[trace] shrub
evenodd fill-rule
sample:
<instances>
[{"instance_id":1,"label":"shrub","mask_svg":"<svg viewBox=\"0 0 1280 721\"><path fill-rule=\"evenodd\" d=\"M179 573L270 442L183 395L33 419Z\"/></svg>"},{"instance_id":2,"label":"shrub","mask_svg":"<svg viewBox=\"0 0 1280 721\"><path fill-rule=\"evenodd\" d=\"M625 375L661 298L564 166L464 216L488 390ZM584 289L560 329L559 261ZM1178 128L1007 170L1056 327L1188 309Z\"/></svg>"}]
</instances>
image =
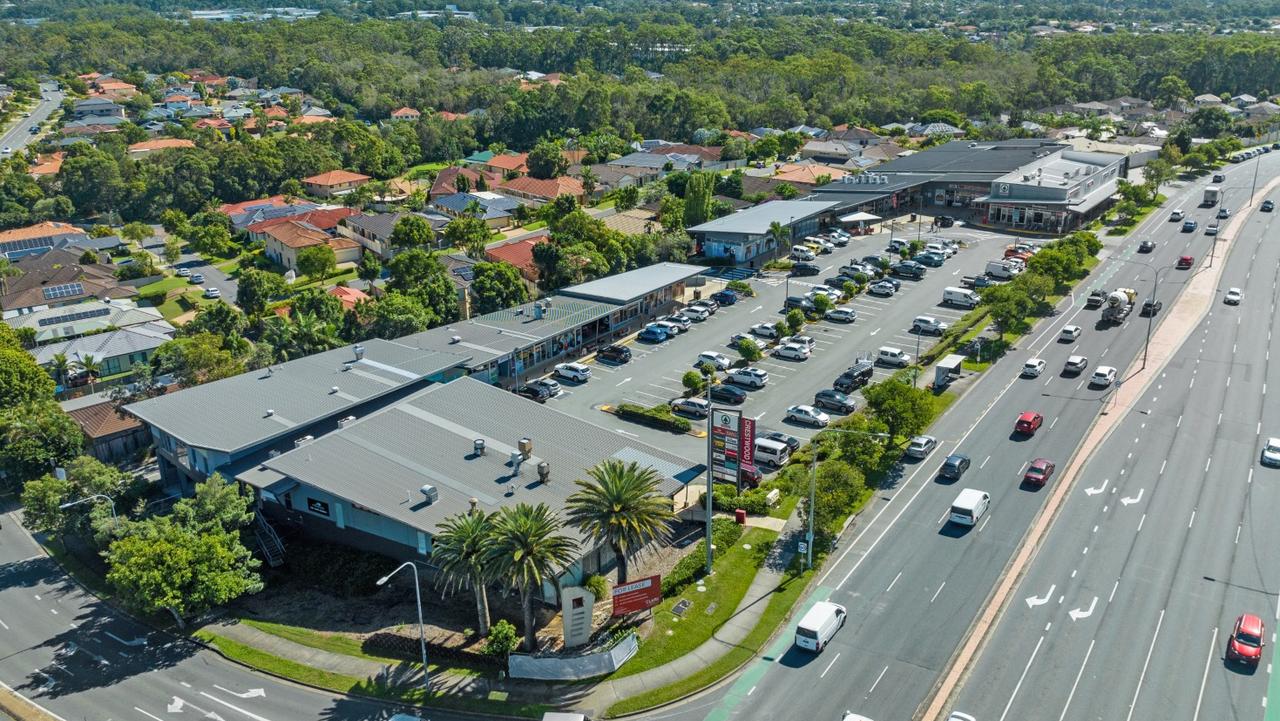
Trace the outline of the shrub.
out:
<instances>
[{"instance_id":1,"label":"shrub","mask_svg":"<svg viewBox=\"0 0 1280 721\"><path fill-rule=\"evenodd\" d=\"M679 561L673 569L662 580L662 595L669 596L677 594L704 574L706 550L705 539L698 543L694 550ZM716 518L712 520L712 543L718 550L726 549L738 540L744 532L743 528L730 519Z\"/></svg>"},{"instance_id":2,"label":"shrub","mask_svg":"<svg viewBox=\"0 0 1280 721\"><path fill-rule=\"evenodd\" d=\"M741 280L734 280L726 283L726 288L746 297L751 297L755 296L755 292L752 286L747 281Z\"/></svg>"},{"instance_id":3,"label":"shrub","mask_svg":"<svg viewBox=\"0 0 1280 721\"><path fill-rule=\"evenodd\" d=\"M608 581L603 576L596 574L590 574L583 579L582 586L592 592L598 601L608 597L609 592Z\"/></svg>"},{"instance_id":4,"label":"shrub","mask_svg":"<svg viewBox=\"0 0 1280 721\"><path fill-rule=\"evenodd\" d=\"M506 657L517 647L521 640L514 625L504 619L500 619L491 626L484 650L485 655Z\"/></svg>"},{"instance_id":5,"label":"shrub","mask_svg":"<svg viewBox=\"0 0 1280 721\"><path fill-rule=\"evenodd\" d=\"M640 405L628 403L622 403L617 406L615 413L620 418L662 430L681 433L688 433L692 426L688 420L674 415L666 405L659 405L649 408Z\"/></svg>"},{"instance_id":6,"label":"shrub","mask_svg":"<svg viewBox=\"0 0 1280 721\"><path fill-rule=\"evenodd\" d=\"M739 495L735 486L731 484L716 484L713 498L714 510L725 512L732 512L737 509L741 509L752 515L765 515L769 512L766 498L768 491L762 488L746 489ZM701 505L705 509L706 499L705 493L700 500Z\"/></svg>"}]
</instances>

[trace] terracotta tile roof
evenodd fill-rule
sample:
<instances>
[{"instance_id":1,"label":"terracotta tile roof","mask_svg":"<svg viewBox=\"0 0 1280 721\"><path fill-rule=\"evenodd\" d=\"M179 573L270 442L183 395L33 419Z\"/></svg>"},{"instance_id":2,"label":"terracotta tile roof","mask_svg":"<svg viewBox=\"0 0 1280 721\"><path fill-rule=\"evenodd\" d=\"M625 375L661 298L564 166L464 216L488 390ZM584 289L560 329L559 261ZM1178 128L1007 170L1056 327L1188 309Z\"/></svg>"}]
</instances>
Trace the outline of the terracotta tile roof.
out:
<instances>
[{"instance_id":1,"label":"terracotta tile roof","mask_svg":"<svg viewBox=\"0 0 1280 721\"><path fill-rule=\"evenodd\" d=\"M338 298L342 304L345 310L353 309L360 300L370 299L369 295L358 289L344 286L336 286L326 292Z\"/></svg>"},{"instance_id":2,"label":"terracotta tile roof","mask_svg":"<svg viewBox=\"0 0 1280 721\"><path fill-rule=\"evenodd\" d=\"M275 118L283 119L288 118L288 113L286 109L280 106L271 106L266 108L264 112L266 117L270 119Z\"/></svg>"},{"instance_id":3,"label":"terracotta tile roof","mask_svg":"<svg viewBox=\"0 0 1280 721\"><path fill-rule=\"evenodd\" d=\"M188 102L192 100L192 97L181 93L173 93L175 94L168 95L163 98L163 102Z\"/></svg>"},{"instance_id":4,"label":"terracotta tile roof","mask_svg":"<svg viewBox=\"0 0 1280 721\"><path fill-rule=\"evenodd\" d=\"M194 148L195 144L192 140L175 138L159 138L136 143L128 146L128 151L132 153L148 152L153 151L172 148Z\"/></svg>"},{"instance_id":5,"label":"terracotta tile roof","mask_svg":"<svg viewBox=\"0 0 1280 721\"><path fill-rule=\"evenodd\" d=\"M301 125L329 123L336 122L335 118L331 116L320 116L304 115L293 119L292 123Z\"/></svg>"},{"instance_id":6,"label":"terracotta tile roof","mask_svg":"<svg viewBox=\"0 0 1280 721\"><path fill-rule=\"evenodd\" d=\"M60 151L47 155L42 155L38 156L37 163L30 169L29 174L33 176L37 176L56 175L60 170L65 154L64 152Z\"/></svg>"},{"instance_id":7,"label":"terracotta tile roof","mask_svg":"<svg viewBox=\"0 0 1280 721\"><path fill-rule=\"evenodd\" d=\"M468 116L464 114L447 111L439 111L435 114L442 119L448 121L454 121L466 119Z\"/></svg>"},{"instance_id":8,"label":"terracotta tile roof","mask_svg":"<svg viewBox=\"0 0 1280 721\"><path fill-rule=\"evenodd\" d=\"M421 116L420 111L406 106L407 107L402 107L392 111L390 115L393 118L417 118Z\"/></svg>"},{"instance_id":9,"label":"terracotta tile roof","mask_svg":"<svg viewBox=\"0 0 1280 721\"><path fill-rule=\"evenodd\" d=\"M451 195L457 192L456 179L460 176L466 177L470 182L471 190L477 189L478 179L485 177L487 187L493 188L502 183L501 177L495 174L464 167L453 166L442 169L437 176L431 187L429 194L433 199L440 196Z\"/></svg>"},{"instance_id":10,"label":"terracotta tile roof","mask_svg":"<svg viewBox=\"0 0 1280 721\"><path fill-rule=\"evenodd\" d=\"M527 172L527 153L522 153L515 155L496 155L487 162L486 165L506 171L512 171Z\"/></svg>"},{"instance_id":11,"label":"terracotta tile roof","mask_svg":"<svg viewBox=\"0 0 1280 721\"><path fill-rule=\"evenodd\" d=\"M486 249L485 254L488 259L493 262L506 262L516 267L524 277L534 280L538 277L537 267L533 260L533 247L549 240L546 234L533 237Z\"/></svg>"},{"instance_id":12,"label":"terracotta tile roof","mask_svg":"<svg viewBox=\"0 0 1280 721\"><path fill-rule=\"evenodd\" d=\"M737 130L727 130L726 134L732 137L751 141L758 140L759 137L749 132Z\"/></svg>"},{"instance_id":13,"label":"terracotta tile roof","mask_svg":"<svg viewBox=\"0 0 1280 721\"><path fill-rule=\"evenodd\" d=\"M328 238L327 243L336 251L356 248L360 246L358 242L344 236L335 236Z\"/></svg>"},{"instance_id":14,"label":"terracotta tile roof","mask_svg":"<svg viewBox=\"0 0 1280 721\"><path fill-rule=\"evenodd\" d=\"M221 213L231 216L246 212L249 208L272 207L281 207L289 204L284 195L275 195L264 198L220 205L218 209Z\"/></svg>"},{"instance_id":15,"label":"terracotta tile roof","mask_svg":"<svg viewBox=\"0 0 1280 721\"><path fill-rule=\"evenodd\" d=\"M332 186L347 183L370 181L370 176L368 176L344 170L333 170L303 179L302 183L321 186Z\"/></svg>"},{"instance_id":16,"label":"terracotta tile roof","mask_svg":"<svg viewBox=\"0 0 1280 721\"><path fill-rule=\"evenodd\" d=\"M247 230L252 233L262 233L274 226L294 221L300 222L324 231L331 231L336 228L340 220L358 213L355 208L342 207L313 210L294 216L264 220L247 226Z\"/></svg>"},{"instance_id":17,"label":"terracotta tile roof","mask_svg":"<svg viewBox=\"0 0 1280 721\"><path fill-rule=\"evenodd\" d=\"M773 176L772 179L793 184L817 185L819 176L827 175L832 182L836 181L848 174L845 170L821 165L792 165L783 167L780 172Z\"/></svg>"},{"instance_id":18,"label":"terracotta tile roof","mask_svg":"<svg viewBox=\"0 0 1280 721\"><path fill-rule=\"evenodd\" d=\"M251 116L244 119L244 127L246 130L257 129L257 118L252 116ZM282 127L286 127L286 123L282 121L273 119L267 121L267 128L270 129Z\"/></svg>"},{"instance_id":19,"label":"terracotta tile roof","mask_svg":"<svg viewBox=\"0 0 1280 721\"><path fill-rule=\"evenodd\" d=\"M112 402L105 402L67 411L68 415L78 424L86 436L93 439L101 438L136 429L142 426L141 421L132 415L118 413Z\"/></svg>"},{"instance_id":20,"label":"terracotta tile roof","mask_svg":"<svg viewBox=\"0 0 1280 721\"><path fill-rule=\"evenodd\" d=\"M204 118L194 122L193 127L199 129L205 128L224 129L228 129L232 127L230 122L221 118Z\"/></svg>"},{"instance_id":21,"label":"terracotta tile roof","mask_svg":"<svg viewBox=\"0 0 1280 721\"><path fill-rule=\"evenodd\" d=\"M30 226L0 231L0 243L59 235L74 234L85 235L84 231L70 224L51 221L45 221Z\"/></svg>"},{"instance_id":22,"label":"terracotta tile roof","mask_svg":"<svg viewBox=\"0 0 1280 721\"><path fill-rule=\"evenodd\" d=\"M523 193L529 196L551 200L561 195L570 195L579 198L584 192L581 181L576 178L565 176L548 179L540 179L524 176L508 181L499 186L500 189Z\"/></svg>"},{"instance_id":23,"label":"terracotta tile roof","mask_svg":"<svg viewBox=\"0 0 1280 721\"><path fill-rule=\"evenodd\" d=\"M270 226L262 231L266 235L277 240L282 244L295 250L326 243L331 239L325 232L291 218L284 222Z\"/></svg>"}]
</instances>

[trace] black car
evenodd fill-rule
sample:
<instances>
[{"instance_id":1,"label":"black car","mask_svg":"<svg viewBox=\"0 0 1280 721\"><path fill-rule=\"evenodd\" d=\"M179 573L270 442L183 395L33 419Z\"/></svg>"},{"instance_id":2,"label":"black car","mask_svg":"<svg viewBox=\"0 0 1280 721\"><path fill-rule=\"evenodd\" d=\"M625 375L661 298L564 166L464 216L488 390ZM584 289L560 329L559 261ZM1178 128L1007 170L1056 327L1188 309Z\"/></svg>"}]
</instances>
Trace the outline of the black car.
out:
<instances>
[{"instance_id":1,"label":"black car","mask_svg":"<svg viewBox=\"0 0 1280 721\"><path fill-rule=\"evenodd\" d=\"M1159 312L1162 308L1162 301L1149 299L1144 302L1140 313L1144 316L1153 316Z\"/></svg>"},{"instance_id":2,"label":"black car","mask_svg":"<svg viewBox=\"0 0 1280 721\"><path fill-rule=\"evenodd\" d=\"M927 272L925 266L913 261L903 261L896 264L891 267L891 274L895 276L917 279L923 278Z\"/></svg>"},{"instance_id":3,"label":"black car","mask_svg":"<svg viewBox=\"0 0 1280 721\"><path fill-rule=\"evenodd\" d=\"M952 454L946 458L938 473L940 477L957 480L967 471L970 466L970 460L967 456L960 454Z\"/></svg>"},{"instance_id":4,"label":"black car","mask_svg":"<svg viewBox=\"0 0 1280 721\"><path fill-rule=\"evenodd\" d=\"M888 263L888 259L880 255L869 255L861 257L861 260L863 264L869 265L883 270Z\"/></svg>"},{"instance_id":5,"label":"black car","mask_svg":"<svg viewBox=\"0 0 1280 721\"><path fill-rule=\"evenodd\" d=\"M523 385L512 391L521 396L540 403L545 403L551 394L546 387L539 385Z\"/></svg>"},{"instance_id":6,"label":"black car","mask_svg":"<svg viewBox=\"0 0 1280 721\"><path fill-rule=\"evenodd\" d=\"M843 393L851 393L867 384L873 376L874 370L874 363L870 361L859 361L839 376L833 383L833 388Z\"/></svg>"},{"instance_id":7,"label":"black car","mask_svg":"<svg viewBox=\"0 0 1280 721\"><path fill-rule=\"evenodd\" d=\"M815 307L812 301L802 296L789 296L784 303L784 309L789 310L798 308L806 313L814 311Z\"/></svg>"},{"instance_id":8,"label":"black car","mask_svg":"<svg viewBox=\"0 0 1280 721\"><path fill-rule=\"evenodd\" d=\"M747 392L736 386L721 383L712 386L709 394L712 401L731 404L741 404L747 399Z\"/></svg>"},{"instance_id":9,"label":"black car","mask_svg":"<svg viewBox=\"0 0 1280 721\"><path fill-rule=\"evenodd\" d=\"M710 297L721 305L734 305L738 300L737 294L733 291L725 289L712 294Z\"/></svg>"},{"instance_id":10,"label":"black car","mask_svg":"<svg viewBox=\"0 0 1280 721\"><path fill-rule=\"evenodd\" d=\"M597 358L604 361L615 364L621 364L629 362L633 356L630 349L624 346L616 345L610 345L600 349L597 353Z\"/></svg>"},{"instance_id":11,"label":"black car","mask_svg":"<svg viewBox=\"0 0 1280 721\"><path fill-rule=\"evenodd\" d=\"M1265 200L1261 205L1261 210L1264 212L1272 212L1274 209L1274 205L1273 201L1269 200Z\"/></svg>"},{"instance_id":12,"label":"black car","mask_svg":"<svg viewBox=\"0 0 1280 721\"><path fill-rule=\"evenodd\" d=\"M1151 252L1155 249L1156 245L1155 241L1149 240L1144 240L1139 244L1138 252L1143 253L1147 253Z\"/></svg>"},{"instance_id":13,"label":"black car","mask_svg":"<svg viewBox=\"0 0 1280 721\"><path fill-rule=\"evenodd\" d=\"M807 262L797 262L792 266L791 275L796 276L810 276L819 274L822 268L816 264Z\"/></svg>"},{"instance_id":14,"label":"black car","mask_svg":"<svg viewBox=\"0 0 1280 721\"><path fill-rule=\"evenodd\" d=\"M856 410L856 405L853 400L843 393L832 389L823 389L816 393L814 399L814 405L821 408L824 408L845 414L852 413Z\"/></svg>"},{"instance_id":15,"label":"black car","mask_svg":"<svg viewBox=\"0 0 1280 721\"><path fill-rule=\"evenodd\" d=\"M793 453L799 450L802 444L798 438L778 431L772 431L765 434L761 437L785 444L789 449Z\"/></svg>"},{"instance_id":16,"label":"black car","mask_svg":"<svg viewBox=\"0 0 1280 721\"><path fill-rule=\"evenodd\" d=\"M938 227L945 228L953 227L955 220L953 217L946 215L940 215L935 217L935 221Z\"/></svg>"},{"instance_id":17,"label":"black car","mask_svg":"<svg viewBox=\"0 0 1280 721\"><path fill-rule=\"evenodd\" d=\"M1085 302L1085 309L1093 309L1101 307L1106 302L1107 294L1104 290L1096 289L1091 291Z\"/></svg>"}]
</instances>

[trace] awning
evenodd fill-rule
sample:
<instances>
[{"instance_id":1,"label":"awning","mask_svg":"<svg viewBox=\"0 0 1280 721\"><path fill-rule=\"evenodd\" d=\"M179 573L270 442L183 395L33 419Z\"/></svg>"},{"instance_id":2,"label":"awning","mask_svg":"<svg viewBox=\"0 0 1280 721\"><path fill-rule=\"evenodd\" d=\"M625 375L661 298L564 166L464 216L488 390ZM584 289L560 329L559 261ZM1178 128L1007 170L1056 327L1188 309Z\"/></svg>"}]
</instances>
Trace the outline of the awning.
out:
<instances>
[{"instance_id":1,"label":"awning","mask_svg":"<svg viewBox=\"0 0 1280 721\"><path fill-rule=\"evenodd\" d=\"M880 217L870 213L864 212L857 212L838 218L839 222L845 223L854 222L872 222L881 220Z\"/></svg>"}]
</instances>

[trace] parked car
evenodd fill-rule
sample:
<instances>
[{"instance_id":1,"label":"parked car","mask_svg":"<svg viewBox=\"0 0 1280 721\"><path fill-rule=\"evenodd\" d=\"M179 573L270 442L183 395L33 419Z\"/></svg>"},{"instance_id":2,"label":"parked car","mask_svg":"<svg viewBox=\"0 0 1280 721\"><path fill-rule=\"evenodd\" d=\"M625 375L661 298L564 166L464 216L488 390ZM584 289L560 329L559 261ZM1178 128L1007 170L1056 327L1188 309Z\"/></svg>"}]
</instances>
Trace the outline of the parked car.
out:
<instances>
[{"instance_id":1,"label":"parked car","mask_svg":"<svg viewBox=\"0 0 1280 721\"><path fill-rule=\"evenodd\" d=\"M817 392L814 399L814 406L835 411L842 414L848 414L856 411L856 404L853 399L841 392L831 389L824 389Z\"/></svg>"},{"instance_id":2,"label":"parked car","mask_svg":"<svg viewBox=\"0 0 1280 721\"><path fill-rule=\"evenodd\" d=\"M800 361L805 361L810 357L811 353L809 349L805 346L797 343L791 343L780 346L774 350L773 355L777 358Z\"/></svg>"},{"instance_id":3,"label":"parked car","mask_svg":"<svg viewBox=\"0 0 1280 721\"><path fill-rule=\"evenodd\" d=\"M955 480L960 479L970 466L971 463L969 458L962 454L952 454L945 459L939 470L938 475L944 478Z\"/></svg>"},{"instance_id":4,"label":"parked car","mask_svg":"<svg viewBox=\"0 0 1280 721\"><path fill-rule=\"evenodd\" d=\"M699 354L693 364L694 368L698 368L705 364L709 364L717 370L726 370L732 366L733 360L723 353L712 351L704 351Z\"/></svg>"},{"instance_id":5,"label":"parked car","mask_svg":"<svg viewBox=\"0 0 1280 721\"><path fill-rule=\"evenodd\" d=\"M1042 426L1043 419L1042 415L1036 412L1028 411L1021 413L1015 423L1015 432L1022 434L1031 435Z\"/></svg>"},{"instance_id":6,"label":"parked car","mask_svg":"<svg viewBox=\"0 0 1280 721\"><path fill-rule=\"evenodd\" d=\"M834 388L844 393L850 393L866 385L874 375L874 363L869 360L863 360L855 363L838 377L833 383Z\"/></svg>"},{"instance_id":7,"label":"parked car","mask_svg":"<svg viewBox=\"0 0 1280 721\"><path fill-rule=\"evenodd\" d=\"M690 329L692 325L692 318L679 312L667 315L658 317L655 322L663 322L672 324L678 327L677 332L684 332Z\"/></svg>"},{"instance_id":8,"label":"parked car","mask_svg":"<svg viewBox=\"0 0 1280 721\"><path fill-rule=\"evenodd\" d=\"M911 439L905 453L907 457L918 459L924 459L937 447L938 442L935 437L928 435L917 435Z\"/></svg>"},{"instance_id":9,"label":"parked car","mask_svg":"<svg viewBox=\"0 0 1280 721\"><path fill-rule=\"evenodd\" d=\"M756 336L769 339L774 339L778 337L778 333L774 324L766 323L758 323L750 327L750 332Z\"/></svg>"},{"instance_id":10,"label":"parked car","mask_svg":"<svg viewBox=\"0 0 1280 721\"><path fill-rule=\"evenodd\" d=\"M1224 297L1224 303L1230 305L1239 305L1242 299L1242 289L1233 287L1228 290Z\"/></svg>"},{"instance_id":11,"label":"parked car","mask_svg":"<svg viewBox=\"0 0 1280 721\"><path fill-rule=\"evenodd\" d=\"M637 337L642 341L654 343L661 343L666 341L670 335L668 331L664 328L655 324L649 324L643 328Z\"/></svg>"},{"instance_id":12,"label":"parked car","mask_svg":"<svg viewBox=\"0 0 1280 721\"><path fill-rule=\"evenodd\" d=\"M720 305L721 304L711 297L706 298L701 298L693 301L688 305L706 307L712 315L719 310Z\"/></svg>"},{"instance_id":13,"label":"parked car","mask_svg":"<svg viewBox=\"0 0 1280 721\"><path fill-rule=\"evenodd\" d=\"M937 253L923 252L912 257L912 261L928 267L938 268L942 266L946 260L945 256Z\"/></svg>"},{"instance_id":14,"label":"parked car","mask_svg":"<svg viewBox=\"0 0 1280 721\"><path fill-rule=\"evenodd\" d=\"M827 311L824 316L826 320L844 323L851 323L855 321L857 316L856 311L852 308L846 306L842 306Z\"/></svg>"},{"instance_id":15,"label":"parked car","mask_svg":"<svg viewBox=\"0 0 1280 721\"><path fill-rule=\"evenodd\" d=\"M727 375L727 380L737 384L759 389L764 387L768 383L769 377L767 371L759 368L749 367L732 369Z\"/></svg>"},{"instance_id":16,"label":"parked car","mask_svg":"<svg viewBox=\"0 0 1280 721\"><path fill-rule=\"evenodd\" d=\"M886 280L871 285L867 292L872 295L884 297L892 297L897 291L894 285Z\"/></svg>"},{"instance_id":17,"label":"parked car","mask_svg":"<svg viewBox=\"0 0 1280 721\"><path fill-rule=\"evenodd\" d=\"M670 409L675 413L691 416L698 418L705 418L709 414L711 406L706 399L695 397L674 399L670 403Z\"/></svg>"},{"instance_id":18,"label":"parked car","mask_svg":"<svg viewBox=\"0 0 1280 721\"><path fill-rule=\"evenodd\" d=\"M649 325L662 328L671 338L684 332L685 328L678 323L667 320L659 319L649 324Z\"/></svg>"},{"instance_id":19,"label":"parked car","mask_svg":"<svg viewBox=\"0 0 1280 721\"><path fill-rule=\"evenodd\" d=\"M552 378L540 378L530 381L528 385L538 387L545 389L548 397L556 397L562 390L560 384Z\"/></svg>"},{"instance_id":20,"label":"parked car","mask_svg":"<svg viewBox=\"0 0 1280 721\"><path fill-rule=\"evenodd\" d=\"M736 350L743 340L749 341L759 349L763 350L766 346L766 342L757 337L747 333L736 333L730 337L728 345Z\"/></svg>"},{"instance_id":21,"label":"parked car","mask_svg":"<svg viewBox=\"0 0 1280 721\"><path fill-rule=\"evenodd\" d=\"M187 277L190 284L196 285L200 284L204 282L204 276L199 273L191 273Z\"/></svg>"},{"instance_id":22,"label":"parked car","mask_svg":"<svg viewBox=\"0 0 1280 721\"><path fill-rule=\"evenodd\" d=\"M791 269L791 275L800 277L817 275L821 273L821 266L810 262L796 262Z\"/></svg>"},{"instance_id":23,"label":"parked car","mask_svg":"<svg viewBox=\"0 0 1280 721\"><path fill-rule=\"evenodd\" d=\"M811 353L816 345L816 340L812 336L804 335L796 335L794 336L787 336L779 340L779 345L784 345L794 343L805 346Z\"/></svg>"},{"instance_id":24,"label":"parked car","mask_svg":"<svg viewBox=\"0 0 1280 721\"><path fill-rule=\"evenodd\" d=\"M192 273L190 269L185 267L181 268L176 272L179 277L188 278Z\"/></svg>"},{"instance_id":25,"label":"parked car","mask_svg":"<svg viewBox=\"0 0 1280 721\"><path fill-rule=\"evenodd\" d=\"M715 384L710 389L709 394L712 401L731 404L735 405L743 403L747 397L747 393L737 386L724 384Z\"/></svg>"},{"instance_id":26,"label":"parked car","mask_svg":"<svg viewBox=\"0 0 1280 721\"><path fill-rule=\"evenodd\" d=\"M580 363L572 362L567 362L554 365L554 374L559 377L576 382L585 383L590 379L592 372L590 367Z\"/></svg>"},{"instance_id":27,"label":"parked car","mask_svg":"<svg viewBox=\"0 0 1280 721\"><path fill-rule=\"evenodd\" d=\"M771 431L763 434L762 437L777 442L785 444L792 453L799 450L802 445L802 441L795 437L779 431Z\"/></svg>"},{"instance_id":28,"label":"parked car","mask_svg":"<svg viewBox=\"0 0 1280 721\"><path fill-rule=\"evenodd\" d=\"M903 261L896 264L891 267L891 273L896 276L917 279L921 279L925 276L927 269L919 263L914 261Z\"/></svg>"},{"instance_id":29,"label":"parked car","mask_svg":"<svg viewBox=\"0 0 1280 721\"><path fill-rule=\"evenodd\" d=\"M723 289L712 294L710 297L722 306L728 306L736 304L738 300L738 296L736 292L727 289Z\"/></svg>"},{"instance_id":30,"label":"parked car","mask_svg":"<svg viewBox=\"0 0 1280 721\"><path fill-rule=\"evenodd\" d=\"M1051 477L1056 467L1052 461L1044 458L1035 458L1030 464L1023 477L1023 482L1030 485L1040 486L1044 486Z\"/></svg>"},{"instance_id":31,"label":"parked car","mask_svg":"<svg viewBox=\"0 0 1280 721\"><path fill-rule=\"evenodd\" d=\"M528 384L517 387L513 392L521 396L540 403L545 403L546 400L551 397L551 393L545 386L541 385Z\"/></svg>"},{"instance_id":32,"label":"parked car","mask_svg":"<svg viewBox=\"0 0 1280 721\"><path fill-rule=\"evenodd\" d=\"M949 328L949 324L930 316L917 316L913 321L911 329L913 333L928 335L942 335Z\"/></svg>"},{"instance_id":33,"label":"parked car","mask_svg":"<svg viewBox=\"0 0 1280 721\"><path fill-rule=\"evenodd\" d=\"M615 364L621 364L629 362L632 357L632 353L630 349L624 346L614 344L604 347L597 352L597 359Z\"/></svg>"},{"instance_id":34,"label":"parked car","mask_svg":"<svg viewBox=\"0 0 1280 721\"><path fill-rule=\"evenodd\" d=\"M806 314L814 311L815 307L813 301L806 297L800 296L790 296L785 299L784 306L784 310L799 309Z\"/></svg>"},{"instance_id":35,"label":"parked car","mask_svg":"<svg viewBox=\"0 0 1280 721\"><path fill-rule=\"evenodd\" d=\"M214 287L206 287L203 292L203 296L208 299L216 299L221 297L221 289Z\"/></svg>"},{"instance_id":36,"label":"parked car","mask_svg":"<svg viewBox=\"0 0 1280 721\"><path fill-rule=\"evenodd\" d=\"M792 405L786 411L785 420L820 427L826 427L830 421L830 417L825 413L809 405Z\"/></svg>"},{"instance_id":37,"label":"parked car","mask_svg":"<svg viewBox=\"0 0 1280 721\"><path fill-rule=\"evenodd\" d=\"M691 305L684 308L681 313L685 316L696 322L704 321L711 316L711 311L706 307L698 305Z\"/></svg>"},{"instance_id":38,"label":"parked car","mask_svg":"<svg viewBox=\"0 0 1280 721\"><path fill-rule=\"evenodd\" d=\"M1046 366L1046 362L1042 359L1034 358L1027 361L1022 368L1021 376L1031 378L1040 377Z\"/></svg>"}]
</instances>

